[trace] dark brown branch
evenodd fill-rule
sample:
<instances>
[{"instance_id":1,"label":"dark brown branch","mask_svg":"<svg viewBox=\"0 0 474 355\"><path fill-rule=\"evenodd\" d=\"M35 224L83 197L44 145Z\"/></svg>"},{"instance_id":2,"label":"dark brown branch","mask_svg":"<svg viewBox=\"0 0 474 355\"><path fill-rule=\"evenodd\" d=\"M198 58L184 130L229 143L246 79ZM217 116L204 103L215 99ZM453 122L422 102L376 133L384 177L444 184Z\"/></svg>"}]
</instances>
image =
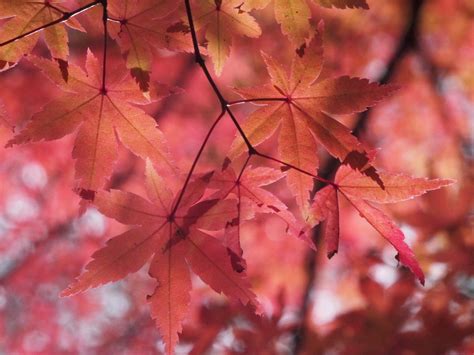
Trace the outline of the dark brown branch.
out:
<instances>
[{"instance_id":1,"label":"dark brown branch","mask_svg":"<svg viewBox=\"0 0 474 355\"><path fill-rule=\"evenodd\" d=\"M287 167L308 175L321 182L332 184L333 183L325 179L323 179L312 173L268 155L258 152L249 140L236 118L230 106L240 102L236 101L230 102L226 100L209 71L204 59L200 51L190 3L190 0L185 0L186 13L188 18L194 51L195 60L201 68L207 80L214 92L221 106L223 114L227 113L247 146L249 156L256 155L261 157L281 164ZM269 101L269 98L257 98L259 99L247 100L240 101L242 102L261 101ZM279 101L284 101L284 99L276 98L270 98L270 101L278 100ZM183 194L187 184L186 182L181 194ZM174 209L174 213L180 203L177 203Z\"/></svg>"},{"instance_id":2,"label":"dark brown branch","mask_svg":"<svg viewBox=\"0 0 474 355\"><path fill-rule=\"evenodd\" d=\"M405 56L410 51L416 48L418 34L422 7L425 0L412 0L409 18L407 20L406 31L400 39L399 44L388 63L385 71L378 81L383 84L387 83L393 76L397 67ZM306 331L308 314L310 310L311 302L310 296L316 282L317 254L311 250L306 254L306 266L307 282L303 297L300 315L300 325L293 333L294 342L293 353L298 354L303 352L307 334ZM321 177L325 179L331 179L335 174L340 162L334 158L330 158L320 170ZM360 137L365 131L370 112L370 109L359 115L353 129L353 133L356 137ZM320 226L317 226L314 231L314 238L318 243L322 236ZM320 190L323 187L317 183L313 192Z\"/></svg>"},{"instance_id":3,"label":"dark brown branch","mask_svg":"<svg viewBox=\"0 0 474 355\"><path fill-rule=\"evenodd\" d=\"M43 30L47 28L66 21L71 18L93 7L102 2L101 0L96 0L77 9L73 11L63 13L63 16L55 20L24 33L6 41L0 43L0 47L7 45L25 37L26 37Z\"/></svg>"},{"instance_id":4,"label":"dark brown branch","mask_svg":"<svg viewBox=\"0 0 474 355\"><path fill-rule=\"evenodd\" d=\"M193 45L194 50L195 60L200 66L209 83L217 97L219 101L223 111L227 112L246 144L250 154L254 154L256 152L254 148L246 136L241 127L230 108L227 101L223 96L220 90L211 75L200 52L199 46L190 3L190 0L185 0L186 11L190 29Z\"/></svg>"}]
</instances>

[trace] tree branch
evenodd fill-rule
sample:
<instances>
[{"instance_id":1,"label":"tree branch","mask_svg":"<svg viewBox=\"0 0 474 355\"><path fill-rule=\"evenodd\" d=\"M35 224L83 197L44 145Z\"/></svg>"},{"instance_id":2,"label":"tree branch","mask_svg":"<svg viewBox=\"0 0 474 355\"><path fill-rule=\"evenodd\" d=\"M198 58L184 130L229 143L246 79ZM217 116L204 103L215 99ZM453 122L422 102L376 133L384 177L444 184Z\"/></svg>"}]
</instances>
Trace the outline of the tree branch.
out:
<instances>
[{"instance_id":1,"label":"tree branch","mask_svg":"<svg viewBox=\"0 0 474 355\"><path fill-rule=\"evenodd\" d=\"M249 140L236 118L230 106L234 104L255 101L269 101L269 98L261 98L249 100L234 101L230 102L226 100L212 76L199 49L199 45L191 7L190 0L184 0L186 9L187 18L189 23L193 46L194 50L195 62L199 64L207 80L214 92L222 108L222 115L227 113L247 146L249 156L256 155L261 157L281 164L287 167L308 175L321 182L332 184L333 183L325 179L323 179L312 173L268 155L258 152ZM284 99L274 98L270 98L271 101L275 100L284 101ZM184 187L182 190L181 195L183 195L187 184L186 182ZM178 207L179 203L177 203L173 211L175 212ZM187 181L189 181L190 176L188 175ZM177 202L181 202L179 198ZM194 170L194 163L192 168Z\"/></svg>"},{"instance_id":2,"label":"tree branch","mask_svg":"<svg viewBox=\"0 0 474 355\"><path fill-rule=\"evenodd\" d=\"M66 21L71 18L93 7L102 2L102 0L96 0L77 9L73 11L63 13L63 16L55 20L24 33L6 41L0 43L0 47L7 45L23 38L31 35L43 30L47 28Z\"/></svg>"},{"instance_id":3,"label":"tree branch","mask_svg":"<svg viewBox=\"0 0 474 355\"><path fill-rule=\"evenodd\" d=\"M388 62L385 73L380 77L378 81L385 85L393 76L397 67L408 52L416 48L417 39L422 7L425 0L412 0L411 5L409 18L407 20L406 31L399 41L399 45ZM311 250L306 254L306 266L307 282L303 297L300 315L301 322L299 327L293 332L294 343L293 354L301 353L304 349L307 333L307 322L311 304L311 293L316 282L317 254ZM320 170L321 177L325 179L331 179L338 169L340 162L332 156ZM360 114L353 129L353 133L356 137L360 137L365 131L370 112L370 109ZM314 239L319 242L322 235L319 224L314 231ZM321 184L316 184L313 192L316 192L322 188Z\"/></svg>"},{"instance_id":4,"label":"tree branch","mask_svg":"<svg viewBox=\"0 0 474 355\"><path fill-rule=\"evenodd\" d=\"M185 0L185 4L187 16L190 28L191 35L194 49L195 61L199 64L209 83L216 95L224 112L227 112L243 139L248 148L249 154L255 154L256 151L246 136L241 127L230 108L227 101L223 96L220 90L211 75L200 52L199 46L197 38L196 31L193 19L191 6L190 4L190 0Z\"/></svg>"}]
</instances>

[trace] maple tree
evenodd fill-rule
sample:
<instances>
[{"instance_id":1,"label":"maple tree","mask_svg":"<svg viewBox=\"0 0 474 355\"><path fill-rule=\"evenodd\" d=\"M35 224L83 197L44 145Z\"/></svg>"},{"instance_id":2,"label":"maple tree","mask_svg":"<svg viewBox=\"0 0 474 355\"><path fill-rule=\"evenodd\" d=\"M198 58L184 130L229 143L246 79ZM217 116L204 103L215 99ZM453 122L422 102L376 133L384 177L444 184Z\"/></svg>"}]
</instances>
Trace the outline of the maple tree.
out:
<instances>
[{"instance_id":1,"label":"maple tree","mask_svg":"<svg viewBox=\"0 0 474 355\"><path fill-rule=\"evenodd\" d=\"M159 351L170 354L188 341L196 355L215 347L226 328L232 329L233 343L215 351L255 353L320 353L337 349L359 353L421 351L424 337L441 332L435 324L450 323L453 330L449 341L442 337L430 351L473 350L472 324L461 317L473 308L462 297L471 291L459 279L472 277L472 241L466 221L473 190L465 155L458 146L468 141L466 111L458 107L472 94L472 74L466 69L469 57L454 65L448 56L457 49L467 51L474 31L469 15L474 9L465 0L404 1L399 4L372 4L364 0L209 0L202 1L136 0L62 0L52 1L0 0L0 77L0 117L5 185L0 196L5 205L6 235L24 235L37 250L29 263L38 269L48 248L60 247L46 266L51 282L64 290L53 294L84 300L93 288L126 279L142 320L127 330L123 326L104 334L97 351L113 352L123 334L132 353L153 351L154 328L163 344ZM310 317L316 274L349 268L333 279L332 288L355 296L361 310L339 315L321 331ZM415 227L427 245L435 243L440 251L433 259L453 264L440 287L423 291L414 281L426 285L429 250L404 238ZM441 22L443 10L455 12L463 21L449 33L458 43L443 53L435 52L422 34L436 31L430 22ZM394 248L396 262L413 273L410 278L398 267L399 277L387 287L373 274L389 260L366 252L372 246L385 247L369 235L381 235ZM409 301L418 292L426 292L419 316L427 326L410 337L396 336L410 317ZM384 20L387 27L381 35L399 37L398 47L367 54L368 48L353 46L369 40ZM10 341L5 350L46 351L33 329L17 344ZM438 89L446 71L465 85L451 96ZM8 270L1 278L1 291L23 278ZM446 231L453 234L451 250L431 241ZM69 233L86 237L79 247L61 240ZM285 308L298 307L297 320L284 323ZM411 95L426 103L431 116L418 112ZM376 75L368 69L385 61L385 74ZM13 241L0 246L16 260ZM17 197L10 197L10 185L24 187ZM85 315L96 307L88 301L79 307ZM324 242L329 263L320 260L320 250ZM454 311L446 311L451 297L457 301ZM10 320L0 298L3 322ZM366 341L358 342L349 334L361 333ZM64 349L81 349L64 339ZM58 268L65 267L60 281L54 279ZM20 169L22 183L10 182ZM410 200L431 191L419 204ZM10 332L8 324L1 323L2 333ZM106 245L93 234L106 235ZM407 17L406 31L398 22ZM265 235L285 235L273 241ZM389 211L373 204L390 204ZM377 105L369 120L367 109ZM93 258L77 276L90 254ZM48 331L61 333L61 325ZM379 335L370 324L381 327ZM111 218L106 229L104 216ZM217 294L226 295L227 304Z\"/></svg>"}]
</instances>

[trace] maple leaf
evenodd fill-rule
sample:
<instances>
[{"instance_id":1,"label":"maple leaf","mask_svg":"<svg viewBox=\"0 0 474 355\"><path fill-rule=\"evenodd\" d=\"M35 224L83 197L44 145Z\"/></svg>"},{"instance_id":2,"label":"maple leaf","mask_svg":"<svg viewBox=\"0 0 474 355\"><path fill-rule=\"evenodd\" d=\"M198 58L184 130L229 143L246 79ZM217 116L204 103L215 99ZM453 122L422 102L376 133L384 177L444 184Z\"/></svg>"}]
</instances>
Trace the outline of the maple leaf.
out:
<instances>
[{"instance_id":1,"label":"maple leaf","mask_svg":"<svg viewBox=\"0 0 474 355\"><path fill-rule=\"evenodd\" d=\"M95 191L104 185L105 179L111 175L117 155L117 136L124 146L143 159L148 157L166 172L173 174L177 172L169 154L164 136L156 126L155 120L140 109L129 103L146 104L147 100L126 72L119 70L110 70L105 90L102 89L102 78L100 66L92 52L88 51L86 63L87 74L76 65L69 66L69 79L65 82L60 72L51 61L31 56L30 61L37 66L55 83L66 92L45 106L41 112L37 113L22 131L9 141L8 146L34 141L58 139L78 129L72 157L76 159L76 176L82 197L89 196L91 191Z\"/></svg>"},{"instance_id":2,"label":"maple leaf","mask_svg":"<svg viewBox=\"0 0 474 355\"><path fill-rule=\"evenodd\" d=\"M291 42L298 47L302 45L309 36L310 30L309 18L311 17L311 11L305 0L275 0L274 8L275 10L275 19L281 26L282 33L288 36Z\"/></svg>"},{"instance_id":3,"label":"maple leaf","mask_svg":"<svg viewBox=\"0 0 474 355\"><path fill-rule=\"evenodd\" d=\"M122 51L127 54L126 64L132 75L138 82L142 91L148 91L153 56L152 49L167 49L173 51L192 51L193 47L188 27L176 19L175 15L179 2L161 0L131 1L113 0L108 2L108 10L110 19L109 33L118 43Z\"/></svg>"},{"instance_id":4,"label":"maple leaf","mask_svg":"<svg viewBox=\"0 0 474 355\"><path fill-rule=\"evenodd\" d=\"M258 38L261 34L261 30L258 24L253 17L241 9L242 0L205 0L197 2L195 13L195 21L197 29L206 28L206 37L208 44L207 49L213 61L216 74L220 75L226 61L230 54L230 50L233 36L244 36L252 38Z\"/></svg>"},{"instance_id":5,"label":"maple leaf","mask_svg":"<svg viewBox=\"0 0 474 355\"><path fill-rule=\"evenodd\" d=\"M363 111L389 95L395 88L389 85L380 86L365 79L342 77L317 81L322 68L323 58L322 38L323 26L321 21L318 31L312 40L295 53L289 76L279 63L266 54L262 54L272 83L257 87L235 89L245 99L251 100L255 99L266 105L253 112L241 126L252 146L257 146L273 135L277 128L281 126L279 137L279 152L282 160L308 172L316 172L318 165L316 141L323 145L329 153L341 161L361 170L368 171L367 164L370 159L358 139L352 135L349 129L327 114L346 114ZM292 170L288 172L288 182L290 189L295 196L305 219L309 218L309 193L313 185L313 177ZM232 160L247 150L245 143L239 135L232 144L229 156ZM373 178L380 183L378 177Z\"/></svg>"},{"instance_id":6,"label":"maple leaf","mask_svg":"<svg viewBox=\"0 0 474 355\"><path fill-rule=\"evenodd\" d=\"M63 291L62 296L69 296L106 283L118 280L139 269L152 257L149 274L158 281L158 285L153 294L148 297L152 315L166 344L168 353L172 354L182 328L181 324L186 314L190 300L191 281L189 267L206 283L216 291L224 294L245 304L258 305L256 297L251 290L244 271L237 273L232 267L226 248L217 239L192 226L218 201L211 204L200 201L210 178L209 173L193 181L180 199L170 190L161 176L157 174L149 160L146 161L146 187L149 201L135 194L113 190L109 192L101 191L96 194L94 202L100 212L122 223L138 226L109 240L104 248L99 250L92 255L93 259L86 267L86 271L71 285ZM178 201L182 202L174 213L173 208ZM226 220L224 219L216 228L223 228ZM215 220L218 215L214 213L211 218Z\"/></svg>"},{"instance_id":7,"label":"maple leaf","mask_svg":"<svg viewBox=\"0 0 474 355\"><path fill-rule=\"evenodd\" d=\"M0 1L0 18L8 18L7 22L1 27L0 36L0 43L5 42L53 22L62 19L68 11L62 4L65 1L51 1L37 2L25 0ZM23 56L31 51L40 37L40 33L32 33L26 37L0 47L0 71L7 69L15 65ZM47 46L51 53L52 57L64 62L67 61L69 53L67 32L64 24L57 24L43 29L44 39ZM64 23L71 28L82 31L85 31L76 19L71 18Z\"/></svg>"},{"instance_id":8,"label":"maple leaf","mask_svg":"<svg viewBox=\"0 0 474 355\"><path fill-rule=\"evenodd\" d=\"M245 0L242 5L241 8L246 11L250 11L254 9L262 9L266 7L271 1L272 0Z\"/></svg>"},{"instance_id":9,"label":"maple leaf","mask_svg":"<svg viewBox=\"0 0 474 355\"><path fill-rule=\"evenodd\" d=\"M328 185L316 193L312 206L313 216L313 224L325 221L323 228L323 233L327 243L328 251L329 259L338 251L339 231L339 217L338 194L344 196L357 211L386 239L394 246L398 253L397 258L402 264L406 266L415 274L422 284L424 284L424 275L412 251L404 241L404 234L389 217L379 209L373 206L367 201L379 203L392 203L407 200L423 194L429 191L450 185L455 181L447 179L435 179L415 178L402 174L394 174L383 172L378 173L384 184L384 188L368 177L349 167L342 165L337 172L334 185Z\"/></svg>"},{"instance_id":10,"label":"maple leaf","mask_svg":"<svg viewBox=\"0 0 474 355\"><path fill-rule=\"evenodd\" d=\"M209 186L211 188L215 188L219 190L215 195L222 199L232 195L238 200L234 210L237 218L232 219L232 223L226 226L227 228L225 236L231 250L240 257L242 254L242 250L240 246L240 225L242 221L248 220L254 217L256 213L274 214L285 222L287 227L287 232L301 239L308 244L311 248L316 249L314 242L305 234L305 229L296 219L286 206L279 198L269 191L262 188L275 182L283 178L286 174L278 170L266 167L261 167L253 168L250 166L246 166L239 177L230 165L226 165L220 173L214 175Z\"/></svg>"},{"instance_id":11,"label":"maple leaf","mask_svg":"<svg viewBox=\"0 0 474 355\"><path fill-rule=\"evenodd\" d=\"M312 224L315 225L323 221L325 222L322 231L322 237L326 241L328 258L332 258L338 251L339 237L339 212L337 190L332 185L328 185L316 193L311 206L312 210L312 217L311 215Z\"/></svg>"},{"instance_id":12,"label":"maple leaf","mask_svg":"<svg viewBox=\"0 0 474 355\"><path fill-rule=\"evenodd\" d=\"M281 26L282 33L286 35L294 45L298 48L310 37L311 27L309 20L311 17L311 11L309 6L307 0L274 0L275 19ZM319 5L329 8L334 7L342 9L347 8L356 8L369 9L368 5L365 0L315 0ZM249 0L244 2L243 9L247 11L254 9L260 9L264 8L269 4L271 0Z\"/></svg>"}]
</instances>

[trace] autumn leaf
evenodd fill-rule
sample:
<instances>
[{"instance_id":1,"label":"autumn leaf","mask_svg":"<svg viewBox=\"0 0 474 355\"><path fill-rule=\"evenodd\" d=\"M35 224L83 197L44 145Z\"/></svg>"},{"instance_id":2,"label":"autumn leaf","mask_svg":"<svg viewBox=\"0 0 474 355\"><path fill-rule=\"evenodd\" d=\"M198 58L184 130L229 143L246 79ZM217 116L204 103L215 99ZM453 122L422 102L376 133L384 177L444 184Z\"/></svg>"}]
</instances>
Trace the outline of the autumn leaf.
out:
<instances>
[{"instance_id":1,"label":"autumn leaf","mask_svg":"<svg viewBox=\"0 0 474 355\"><path fill-rule=\"evenodd\" d=\"M154 293L148 297L152 318L156 321L159 331L163 338L167 346L168 354L173 354L174 347L177 343L179 339L178 334L182 332L182 323L187 314L189 305L191 300L190 293L192 289L191 278L188 265L185 258L186 250L184 243L176 245L163 254L157 252L151 262L149 272L150 276L156 279L159 284L155 289ZM172 228L169 224L167 227Z\"/></svg>"},{"instance_id":2,"label":"autumn leaf","mask_svg":"<svg viewBox=\"0 0 474 355\"><path fill-rule=\"evenodd\" d=\"M311 208L312 213L310 219L312 225L316 225L324 221L324 225L322 227L322 236L326 242L327 254L328 258L332 258L338 251L339 237L339 211L337 191L333 185L328 185L315 194Z\"/></svg>"},{"instance_id":3,"label":"autumn leaf","mask_svg":"<svg viewBox=\"0 0 474 355\"><path fill-rule=\"evenodd\" d=\"M76 176L82 196L88 195L88 191L97 191L111 174L117 155L117 135L121 143L132 152L144 159L148 157L160 167L163 173L172 174L177 172L169 154L164 136L156 126L155 120L140 109L130 104L144 104L148 102L129 75L119 70L109 70L105 89L102 88L102 73L100 65L92 52L88 51L86 64L87 74L76 65L69 65L69 80L65 82L60 72L51 61L31 56L30 61L37 66L55 83L66 92L45 106L43 110L35 115L25 128L10 141L7 145L22 144L32 141L50 140L57 139L78 130L72 157L76 158Z\"/></svg>"},{"instance_id":4,"label":"autumn leaf","mask_svg":"<svg viewBox=\"0 0 474 355\"><path fill-rule=\"evenodd\" d=\"M472 78L466 64L472 62L472 1L379 1L369 14L364 0L0 0L0 71L12 68L25 56L26 62L0 76L0 138L13 144L42 141L5 150L0 160L0 309L2 353L117 353L236 353L256 354L291 353L426 353L471 353L474 325L467 325L472 267L472 243L469 213L473 195L470 166L468 118ZM430 269L430 280L437 284L421 294L412 275L391 275L378 253L367 253L358 225L341 219L341 226L353 228L348 272L332 272L330 284L321 285L316 301L312 295L315 281L327 281L311 238L324 239L329 259L339 251L341 204L364 219L396 249L396 258L423 282L422 266ZM375 170L374 155L341 122L363 129L369 144L386 145L382 159L386 168L457 177L460 186L434 193L419 203L406 203L396 209L396 220L376 204L403 201L452 183L448 180L426 179ZM403 83L405 93L369 116L357 114L389 95L395 87L374 85L365 79L327 76L349 68ZM244 99L235 101L224 88L230 81L242 88L261 78L250 56L232 57L238 40L240 54L252 54L259 45L270 79L259 87L237 89ZM120 280L125 287L112 287L57 303L50 292L72 277L92 248L96 249L83 272L62 295L70 295ZM327 301L346 307L320 332L311 311ZM397 220L420 233L415 249L424 259L419 265ZM328 37L331 62L323 72L322 15L333 30ZM188 95L155 102L177 90L151 80L152 76L185 88ZM135 297L142 287L157 333ZM250 279L265 302L265 316L260 318ZM120 232L101 238L107 230L104 215L113 218ZM229 135L239 133L222 168L214 170L228 148ZM156 126L157 120L177 152L172 161L163 134ZM150 279L124 280L130 273L148 271ZM226 78L218 81L210 71L212 64ZM100 60L89 53L84 67L81 59L89 46ZM76 216L78 198L80 193L83 216ZM313 250L305 250L293 237L304 240ZM46 85L41 70L59 89ZM293 57L288 69L282 59ZM416 309L406 304L415 298ZM264 142L271 152L263 153ZM177 168L188 167L183 175Z\"/></svg>"},{"instance_id":5,"label":"autumn leaf","mask_svg":"<svg viewBox=\"0 0 474 355\"><path fill-rule=\"evenodd\" d=\"M345 197L360 214L365 219L386 239L394 246L398 253L397 258L402 264L406 266L415 274L422 284L424 284L424 275L412 251L404 241L404 234L389 217L379 209L373 206L367 201L379 203L392 203L407 200L423 194L429 191L438 189L452 184L454 180L444 179L437 179L413 178L403 174L394 174L383 172L379 174L384 184L383 188L370 178L349 167L342 165L337 172L334 185L329 185L317 192L312 205L313 219L313 225L326 220L323 227L328 249L328 257L332 257L338 250L339 231L338 222L338 193Z\"/></svg>"},{"instance_id":6,"label":"autumn leaf","mask_svg":"<svg viewBox=\"0 0 474 355\"><path fill-rule=\"evenodd\" d=\"M282 33L286 35L294 46L297 48L301 47L310 36L311 30L310 18L312 17L310 7L307 0L274 0L274 6L275 18L281 27ZM315 2L321 6L330 8L333 7L341 9L348 8L356 8L367 9L369 8L365 0L315 0ZM270 0L250 0L244 2L243 8L247 11L265 8L270 2Z\"/></svg>"},{"instance_id":7,"label":"autumn leaf","mask_svg":"<svg viewBox=\"0 0 474 355\"><path fill-rule=\"evenodd\" d=\"M218 239L203 232L193 226L201 217L205 217L210 208L204 208L201 199L209 182L210 174L204 175L191 182L181 198L167 187L166 181L154 170L151 161L147 160L146 171L146 185L149 201L135 194L113 190L109 192L101 191L96 194L94 202L100 212L122 223L137 226L122 234L110 239L104 247L93 254L93 260L86 266L86 270L75 282L62 292L62 296L69 296L106 283L118 280L139 269L152 257L149 274L159 283L153 294L147 298L151 308L151 313L166 344L168 354L172 354L182 328L182 321L187 313L190 297L191 285L189 267L206 283L217 292L221 292L236 300L257 307L258 303L244 272L235 272L225 248ZM174 208L177 201L182 201L178 208ZM226 219L217 228L224 228Z\"/></svg>"},{"instance_id":8,"label":"autumn leaf","mask_svg":"<svg viewBox=\"0 0 474 355\"><path fill-rule=\"evenodd\" d=\"M255 100L266 105L253 112L242 125L243 130L253 146L257 146L270 137L280 127L278 145L281 159L290 164L311 173L315 173L318 167L317 152L317 142L324 146L329 153L343 162L361 170L366 170L370 159L361 143L351 133L349 129L328 114L346 114L364 111L392 93L394 89L391 85L380 86L365 79L342 77L331 79L317 80L322 69L323 58L322 37L323 27L321 22L318 31L310 42L295 53L289 75L281 65L268 55L262 54L272 83L252 88L235 89L241 96L250 101ZM313 185L313 177L291 170L288 174L288 184L296 198L305 219L309 219L309 193ZM232 144L229 156L233 160L246 151L246 145L239 135Z\"/></svg>"},{"instance_id":9,"label":"autumn leaf","mask_svg":"<svg viewBox=\"0 0 474 355\"><path fill-rule=\"evenodd\" d=\"M193 48L188 26L183 24L176 15L178 6L177 2L161 0L133 1L112 0L108 2L108 9L110 18L109 31L111 37L115 39L123 52L127 54L126 66L130 70L131 74L139 84L142 91L148 91L154 49L166 49L172 51L183 51L190 52Z\"/></svg>"},{"instance_id":10,"label":"autumn leaf","mask_svg":"<svg viewBox=\"0 0 474 355\"><path fill-rule=\"evenodd\" d=\"M244 3L240 0L204 0L202 1L197 1L195 12L195 22L198 29L205 28L206 38L208 42L207 49L213 61L216 74L220 75L226 61L230 54L231 45L233 36L244 36L252 38L258 38L261 34L261 30L254 18L239 7Z\"/></svg>"},{"instance_id":11,"label":"autumn leaf","mask_svg":"<svg viewBox=\"0 0 474 355\"><path fill-rule=\"evenodd\" d=\"M271 1L272 0L245 0L242 5L241 8L246 11L250 11L254 9L262 9L266 7Z\"/></svg>"},{"instance_id":12,"label":"autumn leaf","mask_svg":"<svg viewBox=\"0 0 474 355\"><path fill-rule=\"evenodd\" d=\"M237 198L234 213L236 217L228 228L226 236L230 245L236 246L233 250L237 255L241 256L240 239L240 224L247 220L254 218L256 213L269 214L274 214L286 223L286 229L288 233L306 242L308 246L315 249L315 245L305 232L304 225L297 221L293 214L288 209L288 208L279 198L269 191L262 188L284 178L286 174L278 170L266 167L257 167L245 166L241 174L237 174L229 164L219 173L214 175L209 187L219 189L215 195L224 198L231 196ZM235 230L231 228L235 226Z\"/></svg>"},{"instance_id":13,"label":"autumn leaf","mask_svg":"<svg viewBox=\"0 0 474 355\"><path fill-rule=\"evenodd\" d=\"M63 5L64 1L55 1L35 2L26 0L0 1L0 18L8 18L7 22L1 27L0 34L0 44L22 35L30 32L52 22L62 19L67 20L64 16L68 11ZM13 66L21 59L24 54L30 53L40 37L40 33L33 33L25 37L0 47L0 71L7 69ZM67 61L69 53L68 42L68 36L65 25L61 23L43 29L44 39L47 46L51 53L52 57L62 61ZM71 28L83 31L82 27L76 19L70 18L65 24Z\"/></svg>"},{"instance_id":14,"label":"autumn leaf","mask_svg":"<svg viewBox=\"0 0 474 355\"><path fill-rule=\"evenodd\" d=\"M275 7L275 16L276 20L281 26L282 33L288 36L291 42L297 47L301 46L309 36L310 28L309 18L311 17L311 12L306 0L275 0L274 9Z\"/></svg>"}]
</instances>

